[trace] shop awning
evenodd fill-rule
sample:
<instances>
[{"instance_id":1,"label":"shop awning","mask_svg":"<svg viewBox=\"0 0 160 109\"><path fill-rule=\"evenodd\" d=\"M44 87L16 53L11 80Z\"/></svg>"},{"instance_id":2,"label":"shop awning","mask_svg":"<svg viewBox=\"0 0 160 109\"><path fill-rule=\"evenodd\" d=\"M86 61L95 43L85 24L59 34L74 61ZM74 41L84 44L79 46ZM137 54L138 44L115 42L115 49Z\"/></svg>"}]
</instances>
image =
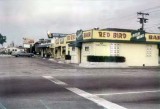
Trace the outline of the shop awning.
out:
<instances>
[{"instance_id":1,"label":"shop awning","mask_svg":"<svg viewBox=\"0 0 160 109\"><path fill-rule=\"evenodd\" d=\"M74 43L70 43L69 46L80 47L82 47L82 43L80 42L72 42Z\"/></svg>"},{"instance_id":2,"label":"shop awning","mask_svg":"<svg viewBox=\"0 0 160 109\"><path fill-rule=\"evenodd\" d=\"M41 48L48 48L52 45L50 44L42 44L44 45L39 45L36 47Z\"/></svg>"}]
</instances>

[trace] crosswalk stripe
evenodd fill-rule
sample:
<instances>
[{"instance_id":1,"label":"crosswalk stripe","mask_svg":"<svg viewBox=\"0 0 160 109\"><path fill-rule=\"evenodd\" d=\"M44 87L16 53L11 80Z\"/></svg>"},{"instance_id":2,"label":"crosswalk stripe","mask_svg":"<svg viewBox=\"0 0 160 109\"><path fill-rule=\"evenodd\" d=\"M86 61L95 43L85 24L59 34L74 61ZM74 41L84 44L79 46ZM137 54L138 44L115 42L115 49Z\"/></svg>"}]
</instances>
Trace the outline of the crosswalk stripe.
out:
<instances>
[{"instance_id":1,"label":"crosswalk stripe","mask_svg":"<svg viewBox=\"0 0 160 109\"><path fill-rule=\"evenodd\" d=\"M59 84L57 85L64 86L64 83L66 86L64 88L80 96L93 102L99 105L99 106L103 106L104 108L111 109L128 109L117 104L111 102L99 97L96 95L94 95L85 91L82 90L75 87L67 87L66 88L67 84L55 78L51 76L42 76L45 78L51 81L56 84L58 83L62 83L63 84Z\"/></svg>"}]
</instances>

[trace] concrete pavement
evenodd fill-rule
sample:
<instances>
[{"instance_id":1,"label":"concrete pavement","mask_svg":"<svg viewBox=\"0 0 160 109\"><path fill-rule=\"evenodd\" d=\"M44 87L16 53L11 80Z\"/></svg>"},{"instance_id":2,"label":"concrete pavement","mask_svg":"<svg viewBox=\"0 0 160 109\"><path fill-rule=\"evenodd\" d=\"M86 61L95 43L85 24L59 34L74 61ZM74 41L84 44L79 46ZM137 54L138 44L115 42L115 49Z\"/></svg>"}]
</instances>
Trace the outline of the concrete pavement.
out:
<instances>
[{"instance_id":1,"label":"concrete pavement","mask_svg":"<svg viewBox=\"0 0 160 109\"><path fill-rule=\"evenodd\" d=\"M44 59L30 58L0 57L0 109L63 109L112 109L118 105L118 108L137 109L159 109L160 105L160 69L87 69L81 68L66 64L52 62ZM52 78L52 82L49 78L43 78L46 76Z\"/></svg>"}]
</instances>

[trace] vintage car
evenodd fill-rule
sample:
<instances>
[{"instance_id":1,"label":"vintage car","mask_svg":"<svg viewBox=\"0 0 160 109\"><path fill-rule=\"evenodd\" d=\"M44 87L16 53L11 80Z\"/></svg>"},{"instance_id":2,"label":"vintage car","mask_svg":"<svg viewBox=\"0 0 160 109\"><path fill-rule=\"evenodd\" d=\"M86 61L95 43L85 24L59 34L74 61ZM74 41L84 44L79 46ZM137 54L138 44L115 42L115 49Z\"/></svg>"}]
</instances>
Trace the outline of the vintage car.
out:
<instances>
[{"instance_id":1,"label":"vintage car","mask_svg":"<svg viewBox=\"0 0 160 109\"><path fill-rule=\"evenodd\" d=\"M33 53L29 53L22 51L18 51L20 52L16 52L12 53L12 56L19 57L33 57L35 55Z\"/></svg>"}]
</instances>

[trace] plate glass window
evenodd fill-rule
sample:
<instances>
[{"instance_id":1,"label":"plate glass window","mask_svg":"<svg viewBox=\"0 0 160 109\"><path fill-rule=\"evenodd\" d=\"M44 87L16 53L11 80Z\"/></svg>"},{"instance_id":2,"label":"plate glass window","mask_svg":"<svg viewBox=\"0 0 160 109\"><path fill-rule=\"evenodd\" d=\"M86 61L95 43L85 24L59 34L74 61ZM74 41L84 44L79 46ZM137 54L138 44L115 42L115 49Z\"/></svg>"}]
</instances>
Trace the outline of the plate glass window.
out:
<instances>
[{"instance_id":1,"label":"plate glass window","mask_svg":"<svg viewBox=\"0 0 160 109\"><path fill-rule=\"evenodd\" d=\"M110 55L113 56L119 56L120 54L120 49L119 51L120 45L119 43L111 43L110 48Z\"/></svg>"},{"instance_id":2,"label":"plate glass window","mask_svg":"<svg viewBox=\"0 0 160 109\"><path fill-rule=\"evenodd\" d=\"M151 57L152 55L152 45L147 45L146 48L146 55L147 57Z\"/></svg>"}]
</instances>

